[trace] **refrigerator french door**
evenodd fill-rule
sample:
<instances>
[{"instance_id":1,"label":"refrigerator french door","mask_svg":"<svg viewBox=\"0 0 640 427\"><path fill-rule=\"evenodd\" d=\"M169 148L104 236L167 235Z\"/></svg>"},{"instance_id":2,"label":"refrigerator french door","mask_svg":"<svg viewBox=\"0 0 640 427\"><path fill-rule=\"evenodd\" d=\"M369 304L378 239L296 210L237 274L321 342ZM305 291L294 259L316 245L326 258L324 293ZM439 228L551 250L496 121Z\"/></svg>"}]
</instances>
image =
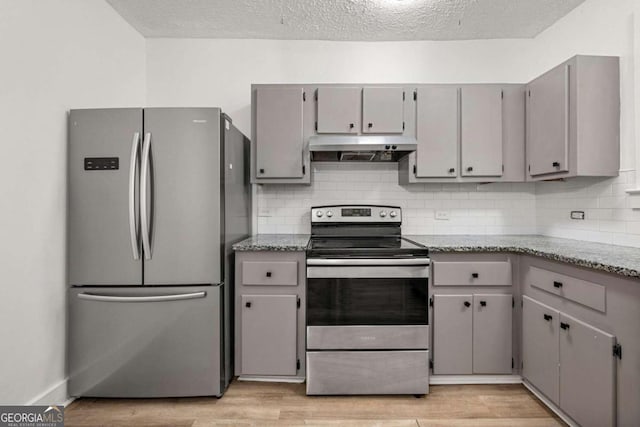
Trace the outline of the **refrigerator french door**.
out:
<instances>
[{"instance_id":1,"label":"refrigerator french door","mask_svg":"<svg viewBox=\"0 0 640 427\"><path fill-rule=\"evenodd\" d=\"M68 251L69 307L69 389L72 396L142 397L222 395L228 375L224 371L224 304L225 296L223 280L224 258L224 137L237 131L217 108L72 110L70 114Z\"/></svg>"}]
</instances>

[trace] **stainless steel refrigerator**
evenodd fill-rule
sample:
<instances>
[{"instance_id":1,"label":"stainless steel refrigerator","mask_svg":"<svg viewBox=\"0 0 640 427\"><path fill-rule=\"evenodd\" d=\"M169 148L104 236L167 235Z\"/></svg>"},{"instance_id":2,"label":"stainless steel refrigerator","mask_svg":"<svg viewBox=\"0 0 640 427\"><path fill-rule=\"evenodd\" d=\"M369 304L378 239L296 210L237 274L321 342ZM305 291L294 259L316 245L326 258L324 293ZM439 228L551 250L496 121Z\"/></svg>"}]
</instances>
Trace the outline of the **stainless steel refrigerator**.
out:
<instances>
[{"instance_id":1,"label":"stainless steel refrigerator","mask_svg":"<svg viewBox=\"0 0 640 427\"><path fill-rule=\"evenodd\" d=\"M231 335L233 272L231 244L246 237L250 231L250 195L248 173L248 140L218 108L132 108L114 109L72 110L69 116L68 199L68 350L69 394L74 396L123 397L150 397L222 395L231 378Z\"/></svg>"}]
</instances>

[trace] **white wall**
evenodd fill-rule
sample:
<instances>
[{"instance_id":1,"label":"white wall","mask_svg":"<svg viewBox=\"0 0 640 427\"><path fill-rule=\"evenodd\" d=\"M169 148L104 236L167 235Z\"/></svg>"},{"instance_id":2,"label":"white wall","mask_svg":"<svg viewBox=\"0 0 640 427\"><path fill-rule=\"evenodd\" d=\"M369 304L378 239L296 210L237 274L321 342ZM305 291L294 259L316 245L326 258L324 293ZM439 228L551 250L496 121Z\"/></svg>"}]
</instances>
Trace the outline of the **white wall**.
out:
<instances>
[{"instance_id":1,"label":"white wall","mask_svg":"<svg viewBox=\"0 0 640 427\"><path fill-rule=\"evenodd\" d=\"M620 57L621 78L621 172L619 177L607 180L582 178L559 182L540 183L536 185L537 214L536 219L538 232L545 235L635 246L640 246L640 211L631 209L629 198L625 190L635 186L636 150L640 150L637 139L640 134L640 124L635 110L640 107L640 100L635 100L636 77L640 71L634 68L636 44L640 44L634 26L640 25L640 13L635 12L639 2L635 0L588 0L536 37L526 59L526 68L529 72L528 78L532 78L575 54L615 55ZM570 210L582 210L586 212L586 221L569 220Z\"/></svg>"},{"instance_id":2,"label":"white wall","mask_svg":"<svg viewBox=\"0 0 640 427\"><path fill-rule=\"evenodd\" d=\"M145 40L127 24L102 0L0 0L0 126L3 162L0 168L0 194L3 202L0 225L0 368L0 404L23 404L28 402L59 403L65 399L65 255L67 110L78 108L143 105L145 96Z\"/></svg>"}]
</instances>

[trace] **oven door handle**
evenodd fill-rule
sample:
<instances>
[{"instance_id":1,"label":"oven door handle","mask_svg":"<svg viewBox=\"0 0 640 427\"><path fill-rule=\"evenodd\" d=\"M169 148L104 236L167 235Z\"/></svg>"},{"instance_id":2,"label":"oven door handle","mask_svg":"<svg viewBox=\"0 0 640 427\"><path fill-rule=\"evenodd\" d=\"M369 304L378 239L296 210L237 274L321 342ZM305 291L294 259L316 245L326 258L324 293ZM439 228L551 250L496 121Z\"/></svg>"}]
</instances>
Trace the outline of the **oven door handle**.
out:
<instances>
[{"instance_id":1,"label":"oven door handle","mask_svg":"<svg viewBox=\"0 0 640 427\"><path fill-rule=\"evenodd\" d=\"M377 258L369 259L352 258L350 259L323 259L325 258L318 259L311 258L307 259L307 266L333 266L337 267L344 266L426 266L430 265L430 258L402 258L394 259L390 258L376 259Z\"/></svg>"}]
</instances>

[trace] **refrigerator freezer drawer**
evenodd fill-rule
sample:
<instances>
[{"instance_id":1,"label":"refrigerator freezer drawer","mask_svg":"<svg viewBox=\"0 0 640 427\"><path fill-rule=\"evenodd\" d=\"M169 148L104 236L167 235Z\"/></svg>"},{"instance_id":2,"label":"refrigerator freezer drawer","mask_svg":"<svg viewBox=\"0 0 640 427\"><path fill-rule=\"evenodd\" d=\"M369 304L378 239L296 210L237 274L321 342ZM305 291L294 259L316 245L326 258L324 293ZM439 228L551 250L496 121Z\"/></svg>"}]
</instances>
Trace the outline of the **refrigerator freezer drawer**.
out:
<instances>
[{"instance_id":1,"label":"refrigerator freezer drawer","mask_svg":"<svg viewBox=\"0 0 640 427\"><path fill-rule=\"evenodd\" d=\"M117 397L165 397L221 395L221 331L220 302L221 286L207 286L186 287L134 288L73 288L69 290L69 392L71 396Z\"/></svg>"},{"instance_id":2,"label":"refrigerator freezer drawer","mask_svg":"<svg viewBox=\"0 0 640 427\"><path fill-rule=\"evenodd\" d=\"M429 389L429 374L428 351L321 351L317 352L307 351L307 395L396 394L427 394Z\"/></svg>"}]
</instances>

